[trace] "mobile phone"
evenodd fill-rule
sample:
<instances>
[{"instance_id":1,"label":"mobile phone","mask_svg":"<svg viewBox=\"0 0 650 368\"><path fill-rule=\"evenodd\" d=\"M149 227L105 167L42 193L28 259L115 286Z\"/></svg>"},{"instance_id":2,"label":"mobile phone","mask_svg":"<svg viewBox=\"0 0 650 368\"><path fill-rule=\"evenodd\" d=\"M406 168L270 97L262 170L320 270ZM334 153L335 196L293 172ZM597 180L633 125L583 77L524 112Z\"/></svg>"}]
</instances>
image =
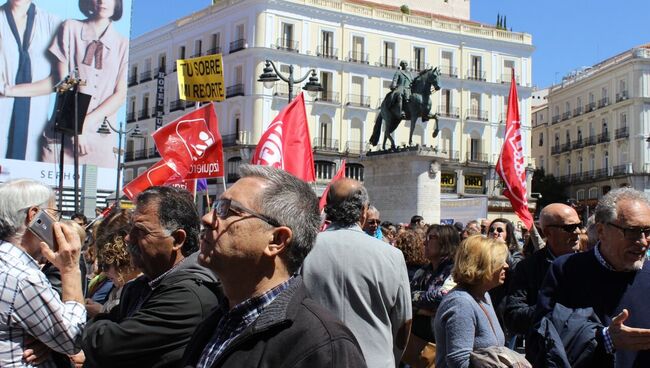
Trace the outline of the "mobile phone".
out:
<instances>
[{"instance_id":1,"label":"mobile phone","mask_svg":"<svg viewBox=\"0 0 650 368\"><path fill-rule=\"evenodd\" d=\"M47 212L40 208L36 215L28 225L28 229L40 239L48 245L51 249L55 250L55 240L53 228L53 224L57 221L50 216Z\"/></svg>"}]
</instances>

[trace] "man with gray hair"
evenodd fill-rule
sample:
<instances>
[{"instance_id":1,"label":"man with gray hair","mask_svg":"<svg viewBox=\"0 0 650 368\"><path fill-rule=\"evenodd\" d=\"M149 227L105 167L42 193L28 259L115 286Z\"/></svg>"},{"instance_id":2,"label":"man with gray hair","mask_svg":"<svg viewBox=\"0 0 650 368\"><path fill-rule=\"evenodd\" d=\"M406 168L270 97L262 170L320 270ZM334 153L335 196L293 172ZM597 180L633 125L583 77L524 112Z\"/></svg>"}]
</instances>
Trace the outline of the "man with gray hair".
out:
<instances>
[{"instance_id":1,"label":"man with gray hair","mask_svg":"<svg viewBox=\"0 0 650 368\"><path fill-rule=\"evenodd\" d=\"M540 290L535 319L539 320L550 313L558 303L570 309L591 307L603 326L596 328L592 337L597 344L590 358L589 367L650 367L650 309L648 299L650 288L650 265L646 258L650 237L650 200L645 193L629 188L623 188L611 191L600 200L594 212L599 241L591 251L557 258L550 268ZM538 353L534 349L528 353Z\"/></svg>"},{"instance_id":2,"label":"man with gray hair","mask_svg":"<svg viewBox=\"0 0 650 368\"><path fill-rule=\"evenodd\" d=\"M31 232L26 227L42 210L58 220L58 211L54 208L55 200L53 190L37 181L19 179L0 184L0 312L0 367L26 367L39 364L44 367L55 367L54 363L44 347L63 354L76 354L80 349L80 339L86 320L86 313L82 291L79 261L81 244L76 232L65 225L55 222L53 228L55 239L55 249L51 249ZM61 299L40 269L39 263L44 258L59 269L62 287Z\"/></svg>"},{"instance_id":3,"label":"man with gray hair","mask_svg":"<svg viewBox=\"0 0 650 368\"><path fill-rule=\"evenodd\" d=\"M381 240L383 240L383 236L381 230L380 223L381 223L379 210L375 206L369 205L367 212L367 218L363 228L364 232L369 235Z\"/></svg>"},{"instance_id":4,"label":"man with gray hair","mask_svg":"<svg viewBox=\"0 0 650 368\"><path fill-rule=\"evenodd\" d=\"M366 367L360 349L351 332L328 311L307 296L301 279L297 272L313 245L320 223L317 198L309 185L282 170L267 166L241 165L241 178L216 200L212 210L202 218L204 229L201 239L200 262L217 274L222 282L225 296L220 305L198 328L185 353L183 366L200 367L303 367L307 368L330 367Z\"/></svg>"},{"instance_id":5,"label":"man with gray hair","mask_svg":"<svg viewBox=\"0 0 650 368\"><path fill-rule=\"evenodd\" d=\"M369 367L393 368L398 366L407 343L412 317L410 285L404 257L397 248L365 234L362 229L367 217L369 202L367 191L360 182L350 179L340 179L332 184L329 190L325 212L332 225L318 235L314 249L306 259L303 268L303 277L310 296L335 314L350 328L357 338Z\"/></svg>"}]
</instances>

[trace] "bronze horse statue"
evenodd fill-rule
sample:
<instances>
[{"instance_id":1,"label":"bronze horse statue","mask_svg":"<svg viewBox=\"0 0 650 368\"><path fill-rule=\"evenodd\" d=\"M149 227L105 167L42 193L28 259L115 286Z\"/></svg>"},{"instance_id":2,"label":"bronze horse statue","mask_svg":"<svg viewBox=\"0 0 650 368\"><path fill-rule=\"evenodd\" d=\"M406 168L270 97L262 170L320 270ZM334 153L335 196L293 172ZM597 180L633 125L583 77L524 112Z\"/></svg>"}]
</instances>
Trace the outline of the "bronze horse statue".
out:
<instances>
[{"instance_id":1,"label":"bronze horse statue","mask_svg":"<svg viewBox=\"0 0 650 368\"><path fill-rule=\"evenodd\" d=\"M424 123L432 117L435 121L435 128L433 134L434 139L438 134L438 123L435 115L430 115L431 105L430 96L432 92L431 87L433 87L436 91L440 89L438 82L439 73L438 68L429 68L422 71L414 79L411 85L411 97L409 101L404 104L405 109L404 114L407 120L411 120L409 136L409 146L412 146L412 138L417 118L420 117ZM390 140L392 149L396 148L394 140L390 134L395 131L402 119L402 111L399 111L398 98L402 98L398 93L392 91L387 94L382 102L380 112L376 119L372 134L370 138L370 144L374 146L378 146L382 123L385 122L384 137L382 149L386 150L386 140Z\"/></svg>"}]
</instances>

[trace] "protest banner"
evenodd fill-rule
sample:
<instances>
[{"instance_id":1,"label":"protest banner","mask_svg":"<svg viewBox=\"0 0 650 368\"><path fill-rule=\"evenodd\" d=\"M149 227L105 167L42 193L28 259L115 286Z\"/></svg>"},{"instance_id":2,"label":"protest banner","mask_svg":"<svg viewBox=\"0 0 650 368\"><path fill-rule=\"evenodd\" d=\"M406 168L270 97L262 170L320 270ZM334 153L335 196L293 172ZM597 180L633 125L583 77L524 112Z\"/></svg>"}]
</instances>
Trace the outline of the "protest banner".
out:
<instances>
[{"instance_id":1,"label":"protest banner","mask_svg":"<svg viewBox=\"0 0 650 368\"><path fill-rule=\"evenodd\" d=\"M225 101L225 95L222 58L221 54L215 54L206 56L188 59L180 59L176 60L177 66L178 83L180 99L188 101L204 102L215 101Z\"/></svg>"}]
</instances>

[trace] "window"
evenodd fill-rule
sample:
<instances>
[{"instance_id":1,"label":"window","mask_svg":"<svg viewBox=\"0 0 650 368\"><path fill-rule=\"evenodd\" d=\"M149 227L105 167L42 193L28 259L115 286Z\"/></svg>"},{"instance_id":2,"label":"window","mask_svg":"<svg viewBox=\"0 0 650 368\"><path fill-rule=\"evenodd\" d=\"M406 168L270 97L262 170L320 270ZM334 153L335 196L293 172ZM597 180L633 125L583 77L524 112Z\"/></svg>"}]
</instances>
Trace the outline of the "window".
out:
<instances>
[{"instance_id":1,"label":"window","mask_svg":"<svg viewBox=\"0 0 650 368\"><path fill-rule=\"evenodd\" d=\"M453 66L453 53L449 51L442 51L441 56L441 73L449 76L453 76L456 77L455 72Z\"/></svg>"},{"instance_id":2,"label":"window","mask_svg":"<svg viewBox=\"0 0 650 368\"><path fill-rule=\"evenodd\" d=\"M200 39L195 41L194 52L194 57L197 57L202 55L202 39L201 41Z\"/></svg>"},{"instance_id":3,"label":"window","mask_svg":"<svg viewBox=\"0 0 650 368\"><path fill-rule=\"evenodd\" d=\"M235 26L235 40L241 40L245 39L245 31L244 24L239 24Z\"/></svg>"},{"instance_id":4,"label":"window","mask_svg":"<svg viewBox=\"0 0 650 368\"><path fill-rule=\"evenodd\" d=\"M162 53L163 54L159 54L158 59L158 71L161 72L166 72L166 54Z\"/></svg>"},{"instance_id":5,"label":"window","mask_svg":"<svg viewBox=\"0 0 650 368\"><path fill-rule=\"evenodd\" d=\"M470 63L470 75L469 79L479 80L483 80L482 71L482 58L479 56L471 56Z\"/></svg>"},{"instance_id":6,"label":"window","mask_svg":"<svg viewBox=\"0 0 650 368\"><path fill-rule=\"evenodd\" d=\"M589 170L592 171L595 169L595 156L594 154L590 154L589 159Z\"/></svg>"},{"instance_id":7,"label":"window","mask_svg":"<svg viewBox=\"0 0 650 368\"><path fill-rule=\"evenodd\" d=\"M606 118L603 118L602 121L602 133L605 137L608 133L608 127Z\"/></svg>"},{"instance_id":8,"label":"window","mask_svg":"<svg viewBox=\"0 0 650 368\"><path fill-rule=\"evenodd\" d=\"M565 104L565 113L568 114L569 114L571 110L570 104L571 103L567 101Z\"/></svg>"},{"instance_id":9,"label":"window","mask_svg":"<svg viewBox=\"0 0 650 368\"><path fill-rule=\"evenodd\" d=\"M442 89L440 94L441 98L441 104L439 113L440 112L448 116L451 114L451 91L448 89Z\"/></svg>"},{"instance_id":10,"label":"window","mask_svg":"<svg viewBox=\"0 0 650 368\"><path fill-rule=\"evenodd\" d=\"M582 141L582 133L581 128L578 128L577 131L577 141L580 142Z\"/></svg>"},{"instance_id":11,"label":"window","mask_svg":"<svg viewBox=\"0 0 650 368\"><path fill-rule=\"evenodd\" d=\"M583 171L583 160L582 156L579 156L578 159L578 168L577 173L582 173Z\"/></svg>"},{"instance_id":12,"label":"window","mask_svg":"<svg viewBox=\"0 0 650 368\"><path fill-rule=\"evenodd\" d=\"M472 92L470 95L470 115L476 118L478 118L480 113L479 112L481 109L481 94Z\"/></svg>"},{"instance_id":13,"label":"window","mask_svg":"<svg viewBox=\"0 0 650 368\"><path fill-rule=\"evenodd\" d=\"M585 190L583 189L579 189L581 190L577 190L576 195L576 199L579 201L584 200L585 194Z\"/></svg>"},{"instance_id":14,"label":"window","mask_svg":"<svg viewBox=\"0 0 650 368\"><path fill-rule=\"evenodd\" d=\"M241 117L240 113L236 113L234 116L233 120L234 124L234 133L237 134L238 139L241 131L241 125L240 127L241 121Z\"/></svg>"},{"instance_id":15,"label":"window","mask_svg":"<svg viewBox=\"0 0 650 368\"><path fill-rule=\"evenodd\" d=\"M620 128L624 128L627 127L627 117L626 113L621 113L620 116L620 120L619 124Z\"/></svg>"},{"instance_id":16,"label":"window","mask_svg":"<svg viewBox=\"0 0 650 368\"><path fill-rule=\"evenodd\" d=\"M332 121L330 117L324 114L320 116L319 123L318 146L322 148L333 148L332 133Z\"/></svg>"},{"instance_id":17,"label":"window","mask_svg":"<svg viewBox=\"0 0 650 368\"><path fill-rule=\"evenodd\" d=\"M321 93L321 99L327 101L334 102L333 89L333 75L331 72L327 72L321 71L320 74L320 80L323 90Z\"/></svg>"},{"instance_id":18,"label":"window","mask_svg":"<svg viewBox=\"0 0 650 368\"><path fill-rule=\"evenodd\" d=\"M240 65L236 65L234 71L235 71L234 75L235 74L234 84L242 84L243 82L243 67Z\"/></svg>"},{"instance_id":19,"label":"window","mask_svg":"<svg viewBox=\"0 0 650 368\"><path fill-rule=\"evenodd\" d=\"M354 105L359 106L366 106L366 99L364 95L364 78L359 76L352 76L351 81L351 94L349 98L349 102Z\"/></svg>"},{"instance_id":20,"label":"window","mask_svg":"<svg viewBox=\"0 0 650 368\"><path fill-rule=\"evenodd\" d=\"M555 144L556 149L559 149L560 145L560 142L559 135L560 134L556 133L554 138Z\"/></svg>"},{"instance_id":21,"label":"window","mask_svg":"<svg viewBox=\"0 0 650 368\"><path fill-rule=\"evenodd\" d=\"M239 157L234 157L227 160L227 182L230 183L236 182L240 177L239 172L239 168L242 163L242 159Z\"/></svg>"},{"instance_id":22,"label":"window","mask_svg":"<svg viewBox=\"0 0 650 368\"><path fill-rule=\"evenodd\" d=\"M365 56L364 49L364 38L359 36L353 36L352 41L352 50L350 53L350 61L364 63L367 61Z\"/></svg>"},{"instance_id":23,"label":"window","mask_svg":"<svg viewBox=\"0 0 650 368\"><path fill-rule=\"evenodd\" d=\"M186 50L185 46L181 46L179 47L178 58L181 59L185 59L186 55Z\"/></svg>"},{"instance_id":24,"label":"window","mask_svg":"<svg viewBox=\"0 0 650 368\"><path fill-rule=\"evenodd\" d=\"M414 47L413 52L414 52L413 67L415 70L420 71L425 69L426 68L425 63L425 49L420 47Z\"/></svg>"},{"instance_id":25,"label":"window","mask_svg":"<svg viewBox=\"0 0 650 368\"><path fill-rule=\"evenodd\" d=\"M605 151L603 157L603 167L604 169L608 169L609 167L609 156L608 151Z\"/></svg>"},{"instance_id":26,"label":"window","mask_svg":"<svg viewBox=\"0 0 650 368\"><path fill-rule=\"evenodd\" d=\"M589 199L597 199L598 197L598 189L597 187L593 187L589 189L588 196Z\"/></svg>"},{"instance_id":27,"label":"window","mask_svg":"<svg viewBox=\"0 0 650 368\"><path fill-rule=\"evenodd\" d=\"M346 163L345 174L346 178L349 178L354 179L359 181L363 181L364 173L364 166L360 164L356 163L348 163L347 165Z\"/></svg>"},{"instance_id":28,"label":"window","mask_svg":"<svg viewBox=\"0 0 650 368\"><path fill-rule=\"evenodd\" d=\"M321 31L321 44L319 52L318 50L319 55L325 57L329 58L336 57L336 53L334 47L334 33L331 31Z\"/></svg>"},{"instance_id":29,"label":"window","mask_svg":"<svg viewBox=\"0 0 650 368\"><path fill-rule=\"evenodd\" d=\"M513 73L515 66L515 61L513 60L504 60L503 65L503 71L502 82L507 83L511 81Z\"/></svg>"},{"instance_id":30,"label":"window","mask_svg":"<svg viewBox=\"0 0 650 368\"><path fill-rule=\"evenodd\" d=\"M293 44L293 34L294 28L293 24L286 23L282 23L282 31L281 48L286 49L292 50L296 48Z\"/></svg>"},{"instance_id":31,"label":"window","mask_svg":"<svg viewBox=\"0 0 650 368\"><path fill-rule=\"evenodd\" d=\"M380 61L381 65L385 67L394 68L397 66L397 62L395 56L395 43L391 42L388 42L384 41L383 56L383 60Z\"/></svg>"},{"instance_id":32,"label":"window","mask_svg":"<svg viewBox=\"0 0 650 368\"><path fill-rule=\"evenodd\" d=\"M212 49L208 50L208 54L216 54L221 52L220 47L220 33L215 33L211 35L211 48Z\"/></svg>"},{"instance_id":33,"label":"window","mask_svg":"<svg viewBox=\"0 0 650 368\"><path fill-rule=\"evenodd\" d=\"M570 132L568 129L565 133L565 138L566 138L565 140L566 144L570 144L571 141L570 136Z\"/></svg>"},{"instance_id":34,"label":"window","mask_svg":"<svg viewBox=\"0 0 650 368\"><path fill-rule=\"evenodd\" d=\"M470 149L471 159L474 160L480 160L481 158L481 140L479 139L471 138L470 141Z\"/></svg>"},{"instance_id":35,"label":"window","mask_svg":"<svg viewBox=\"0 0 650 368\"><path fill-rule=\"evenodd\" d=\"M571 174L571 160L569 159L567 159L566 164L566 176L570 176Z\"/></svg>"},{"instance_id":36,"label":"window","mask_svg":"<svg viewBox=\"0 0 650 368\"><path fill-rule=\"evenodd\" d=\"M328 161L314 161L316 176L317 180L330 180L332 179L335 167L335 163Z\"/></svg>"},{"instance_id":37,"label":"window","mask_svg":"<svg viewBox=\"0 0 650 368\"><path fill-rule=\"evenodd\" d=\"M542 147L544 143L544 136L543 132L539 134L539 146Z\"/></svg>"}]
</instances>

